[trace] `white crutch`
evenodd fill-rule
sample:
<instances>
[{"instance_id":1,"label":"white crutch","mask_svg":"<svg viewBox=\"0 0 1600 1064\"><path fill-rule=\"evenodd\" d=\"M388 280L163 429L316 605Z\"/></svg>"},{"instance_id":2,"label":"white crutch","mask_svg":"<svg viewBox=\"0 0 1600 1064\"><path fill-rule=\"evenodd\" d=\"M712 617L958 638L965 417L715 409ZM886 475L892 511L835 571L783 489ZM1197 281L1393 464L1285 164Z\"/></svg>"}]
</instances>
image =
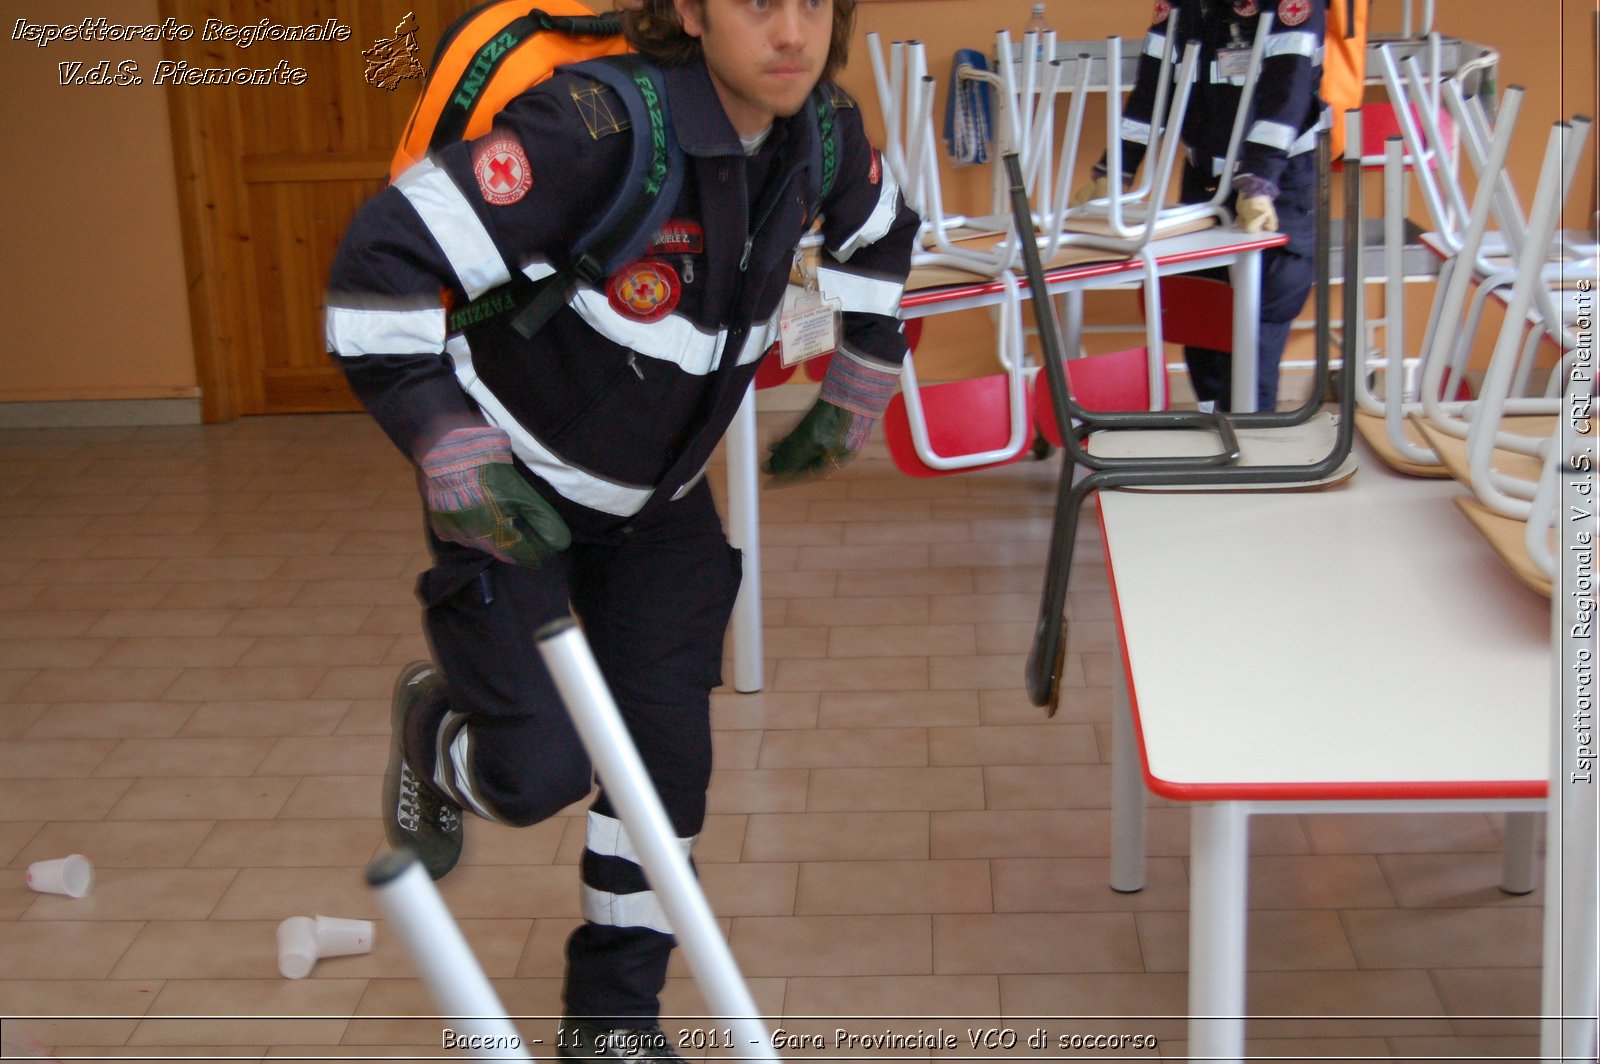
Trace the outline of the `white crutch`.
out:
<instances>
[{"instance_id":1,"label":"white crutch","mask_svg":"<svg viewBox=\"0 0 1600 1064\"><path fill-rule=\"evenodd\" d=\"M754 1061L779 1061L769 1035L697 881L585 638L571 617L542 627L536 635L538 648L595 769L638 853L649 883L657 895L709 1006L733 1033L738 1058ZM457 1045L476 1057L528 1060L516 1030L424 869L410 853L396 852L379 859L368 869L368 881L378 892L386 917L400 935L443 1014L461 1023Z\"/></svg>"},{"instance_id":2,"label":"white crutch","mask_svg":"<svg viewBox=\"0 0 1600 1064\"><path fill-rule=\"evenodd\" d=\"M671 923L676 938L711 1010L733 1031L737 1056L749 1060L778 1060L765 1026L703 894L585 638L571 617L544 626L536 635L538 647L609 798L640 855L640 862Z\"/></svg>"},{"instance_id":3,"label":"white crutch","mask_svg":"<svg viewBox=\"0 0 1600 1064\"><path fill-rule=\"evenodd\" d=\"M460 1027L451 1029L453 1044L475 1058L531 1060L516 1029L420 861L408 851L397 850L375 860L366 871L368 882L376 891L386 920L399 934L443 1016Z\"/></svg>"}]
</instances>

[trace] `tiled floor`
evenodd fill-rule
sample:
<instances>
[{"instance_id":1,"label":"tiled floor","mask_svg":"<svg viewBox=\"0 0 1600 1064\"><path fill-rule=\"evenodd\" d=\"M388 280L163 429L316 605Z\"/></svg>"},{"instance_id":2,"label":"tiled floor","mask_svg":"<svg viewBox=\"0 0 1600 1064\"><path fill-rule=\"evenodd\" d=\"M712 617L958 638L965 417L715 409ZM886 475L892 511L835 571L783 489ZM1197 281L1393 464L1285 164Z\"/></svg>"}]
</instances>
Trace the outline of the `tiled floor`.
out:
<instances>
[{"instance_id":1,"label":"tiled floor","mask_svg":"<svg viewBox=\"0 0 1600 1064\"><path fill-rule=\"evenodd\" d=\"M290 914L378 917L360 871L383 847L376 806L386 747L388 691L397 666L426 653L410 588L424 557L409 470L361 416L252 419L213 427L0 432L0 980L8 1042L31 1034L63 1059L441 1057L441 1023L400 945L380 924L372 955L323 961L303 982L278 977L273 929ZM1049 721L1021 693L1051 506L1054 465L1030 462L974 475L918 481L896 473L879 444L831 482L763 495L767 689L714 694L718 768L698 867L759 1005L789 1032L1009 1028L1017 1032L1155 1034L1160 1057L1183 1057L1187 919L1187 811L1152 799L1148 888L1131 896L1108 890L1111 625L1104 567L1092 542L1079 553L1070 601L1074 640L1062 713ZM1500 823L1484 815L1415 818L1339 816L1258 820L1252 878L1250 1009L1250 1029L1253 1055L1465 1059L1536 1051L1534 1022L1538 1004L1539 896L1511 898L1496 890ZM533 1018L557 1011L562 941L576 917L580 810L522 831L471 822L463 864L442 890L509 1010ZM76 851L92 858L97 882L83 900L29 893L22 878L28 862ZM705 1010L687 968L677 961L666 1004L678 1016ZM548 1035L548 1020L526 1019L526 1036ZM767 436L794 415L764 415Z\"/></svg>"}]
</instances>

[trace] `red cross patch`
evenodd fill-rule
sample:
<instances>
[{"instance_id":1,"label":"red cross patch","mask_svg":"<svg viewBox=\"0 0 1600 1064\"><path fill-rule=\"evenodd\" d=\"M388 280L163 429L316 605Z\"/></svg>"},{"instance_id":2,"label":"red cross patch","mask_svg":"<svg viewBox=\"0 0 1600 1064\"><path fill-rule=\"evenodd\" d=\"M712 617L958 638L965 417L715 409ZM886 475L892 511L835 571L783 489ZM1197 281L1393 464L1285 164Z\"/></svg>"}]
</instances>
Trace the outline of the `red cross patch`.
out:
<instances>
[{"instance_id":1,"label":"red cross patch","mask_svg":"<svg viewBox=\"0 0 1600 1064\"><path fill-rule=\"evenodd\" d=\"M642 259L612 274L607 286L608 299L613 309L625 317L644 322L654 322L668 315L678 305L682 288L678 273L666 263L649 259Z\"/></svg>"},{"instance_id":2,"label":"red cross patch","mask_svg":"<svg viewBox=\"0 0 1600 1064\"><path fill-rule=\"evenodd\" d=\"M1280 0L1278 7L1278 19L1281 24L1287 26L1296 26L1305 22L1311 13L1312 0Z\"/></svg>"},{"instance_id":3,"label":"red cross patch","mask_svg":"<svg viewBox=\"0 0 1600 1064\"><path fill-rule=\"evenodd\" d=\"M876 186L880 184L881 178L881 164L879 152L875 148L871 150L871 165L869 171L869 181L871 185Z\"/></svg>"},{"instance_id":4,"label":"red cross patch","mask_svg":"<svg viewBox=\"0 0 1600 1064\"><path fill-rule=\"evenodd\" d=\"M473 169L483 197L488 203L501 206L516 203L524 197L532 184L531 167L527 156L519 142L507 135L476 145L473 155Z\"/></svg>"},{"instance_id":5,"label":"red cross patch","mask_svg":"<svg viewBox=\"0 0 1600 1064\"><path fill-rule=\"evenodd\" d=\"M1236 14L1240 17L1251 17L1257 15L1259 10L1257 5L1256 0L1234 0L1234 9Z\"/></svg>"},{"instance_id":6,"label":"red cross patch","mask_svg":"<svg viewBox=\"0 0 1600 1064\"><path fill-rule=\"evenodd\" d=\"M1157 24L1165 24L1172 10L1172 4L1167 0L1157 0L1152 18L1152 25Z\"/></svg>"}]
</instances>

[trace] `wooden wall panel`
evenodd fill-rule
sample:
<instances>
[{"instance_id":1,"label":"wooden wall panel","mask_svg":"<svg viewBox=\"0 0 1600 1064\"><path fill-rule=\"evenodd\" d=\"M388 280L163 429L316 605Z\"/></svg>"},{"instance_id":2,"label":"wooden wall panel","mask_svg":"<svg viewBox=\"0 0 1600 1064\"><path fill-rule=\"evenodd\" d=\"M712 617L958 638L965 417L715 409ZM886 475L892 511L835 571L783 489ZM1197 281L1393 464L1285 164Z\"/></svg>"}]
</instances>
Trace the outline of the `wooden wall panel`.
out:
<instances>
[{"instance_id":1,"label":"wooden wall panel","mask_svg":"<svg viewBox=\"0 0 1600 1064\"><path fill-rule=\"evenodd\" d=\"M389 159L421 83L410 79L391 91L368 84L362 50L389 36L409 11L418 25L419 59L428 62L442 27L473 4L472 0L161 0L161 14L197 29L194 39L167 44L165 57L200 67L272 67L281 62L306 71L304 84L279 86L179 86L169 90L204 419L217 422L242 415L356 409L356 403L323 349L321 314L324 284L337 242L359 205L384 186ZM259 41L246 49L223 41L200 41L200 29L211 17L233 25L308 25L334 19L352 31L347 41Z\"/></svg>"}]
</instances>

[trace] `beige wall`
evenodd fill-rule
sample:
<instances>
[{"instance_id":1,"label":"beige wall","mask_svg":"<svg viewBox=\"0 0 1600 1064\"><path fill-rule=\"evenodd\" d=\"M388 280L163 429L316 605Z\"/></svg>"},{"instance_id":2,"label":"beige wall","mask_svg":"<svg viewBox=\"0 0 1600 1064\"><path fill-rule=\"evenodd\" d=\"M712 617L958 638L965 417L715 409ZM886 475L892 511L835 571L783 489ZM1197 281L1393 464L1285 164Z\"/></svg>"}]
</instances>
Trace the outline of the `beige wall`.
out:
<instances>
[{"instance_id":1,"label":"beige wall","mask_svg":"<svg viewBox=\"0 0 1600 1064\"><path fill-rule=\"evenodd\" d=\"M57 84L57 63L71 60L130 59L149 69L160 55L158 44L54 44L44 49L10 38L17 18L64 23L101 15L125 22L155 21L156 0L90 4L72 0L0 0L0 138L6 158L0 173L9 252L0 266L0 401L185 397L196 392L165 93L155 86L63 87ZM1529 89L1512 169L1520 191L1531 192L1548 123L1563 116L1596 110L1592 20L1596 0L1441 0L1441 28L1454 35L1495 45L1502 54L1501 84L1521 83ZM928 44L934 74L947 81L949 58L958 46L989 48L996 28L1021 29L1032 0L867 0L861 4L855 55L845 80L871 116L876 110L863 36L875 30L887 40L919 38ZM1065 37L1098 38L1115 32L1137 40L1150 5L1143 0L1049 0L1049 20ZM947 172L947 197L961 210L987 207L987 177L969 169ZM1568 224L1586 224L1593 203L1594 153L1589 151L1568 211ZM945 346L963 349L988 342L985 319L969 315L944 329ZM1112 298L1091 309L1102 317L1127 320L1132 304ZM1375 0L1377 25L1397 25L1398 0Z\"/></svg>"},{"instance_id":2,"label":"beige wall","mask_svg":"<svg viewBox=\"0 0 1600 1064\"><path fill-rule=\"evenodd\" d=\"M39 23L69 23L93 16L131 23L156 22L156 0L87 3L76 0L0 0L0 198L4 206L5 254L0 273L0 402L56 400L184 398L197 394L165 89L150 86L60 86L58 63L132 60L148 73L160 55L159 44L54 42L46 48L11 38L18 19Z\"/></svg>"}]
</instances>

